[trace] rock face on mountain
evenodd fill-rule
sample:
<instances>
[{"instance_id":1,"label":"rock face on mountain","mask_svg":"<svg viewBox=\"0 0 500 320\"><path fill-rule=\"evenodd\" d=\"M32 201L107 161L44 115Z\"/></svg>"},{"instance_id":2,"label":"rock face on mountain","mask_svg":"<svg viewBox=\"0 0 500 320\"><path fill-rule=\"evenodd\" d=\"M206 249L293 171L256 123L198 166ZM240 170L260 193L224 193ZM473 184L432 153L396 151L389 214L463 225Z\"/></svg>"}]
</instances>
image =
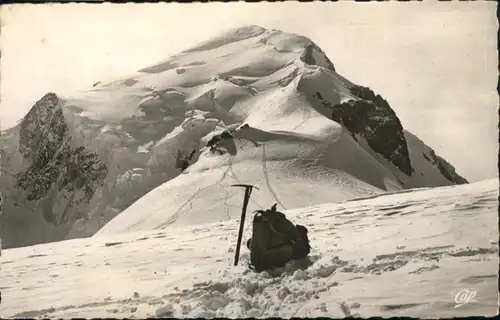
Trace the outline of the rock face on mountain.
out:
<instances>
[{"instance_id":1,"label":"rock face on mountain","mask_svg":"<svg viewBox=\"0 0 500 320\"><path fill-rule=\"evenodd\" d=\"M468 184L469 182L464 178L458 174L453 166L447 161L441 157L435 154L434 150L428 147L428 150L422 152L423 157L428 161L438 168L442 175L451 182L455 184Z\"/></svg>"},{"instance_id":2,"label":"rock face on mountain","mask_svg":"<svg viewBox=\"0 0 500 320\"><path fill-rule=\"evenodd\" d=\"M341 103L333 105L329 102L324 100L320 93L316 93L316 97L321 100L326 107L332 109L332 119L346 127L356 140L356 135L361 135L366 139L369 146L374 150L392 163L408 176L411 176L414 170L412 167L407 145L404 137L403 128L399 119L386 101L380 95L376 94L369 88L355 85L349 88L351 93L358 98Z\"/></svg>"},{"instance_id":3,"label":"rock face on mountain","mask_svg":"<svg viewBox=\"0 0 500 320\"><path fill-rule=\"evenodd\" d=\"M285 153L279 146L283 143L289 150L308 149L315 160L307 165L311 167L322 161L324 168L314 172L334 172L350 175L381 192L388 190L386 182L393 179L392 189L467 183L448 162L436 155L434 151L404 129L394 111L385 100L368 88L351 83L336 72L333 64L319 47L306 37L255 26L250 26L233 30L162 62L145 68L130 77L107 83L96 82L89 90L69 97L49 92L37 102L19 125L4 132L0 135L2 167L0 190L4 197L4 209L0 217L0 231L4 247L12 247L93 235L109 221L157 187L179 176L189 176L195 186L202 173L190 172L190 168L202 159L207 166L200 170L204 172L219 168L226 158L244 163L260 152L277 164ZM347 145L354 154L367 158L360 160L372 169L361 172L349 164L354 161L341 159ZM267 174L265 178L272 195L276 194ZM290 161L307 161L295 156ZM370 171L377 171L374 178L369 176ZM329 199L316 199L321 204ZM326 152L325 145L334 150Z\"/></svg>"},{"instance_id":4,"label":"rock face on mountain","mask_svg":"<svg viewBox=\"0 0 500 320\"><path fill-rule=\"evenodd\" d=\"M19 149L24 161L30 165L24 170L16 174L17 188L28 201L39 201L41 210L46 221L55 225L59 225L68 221L68 214L73 207L78 209L73 214L73 218L80 218L88 209L89 200L93 197L95 191L101 188L107 175L107 167L101 160L98 154L89 150L83 146L75 147L57 97L54 93L49 93L36 103L20 124Z\"/></svg>"}]
</instances>

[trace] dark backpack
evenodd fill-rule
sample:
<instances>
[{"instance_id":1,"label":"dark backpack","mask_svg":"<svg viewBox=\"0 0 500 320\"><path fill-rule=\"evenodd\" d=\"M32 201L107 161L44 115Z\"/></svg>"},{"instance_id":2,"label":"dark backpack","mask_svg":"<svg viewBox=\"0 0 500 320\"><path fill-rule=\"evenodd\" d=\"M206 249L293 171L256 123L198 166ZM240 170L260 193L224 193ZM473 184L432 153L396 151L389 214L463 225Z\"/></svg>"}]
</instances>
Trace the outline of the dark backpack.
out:
<instances>
[{"instance_id":1,"label":"dark backpack","mask_svg":"<svg viewBox=\"0 0 500 320\"><path fill-rule=\"evenodd\" d=\"M260 270L284 266L288 261L303 259L310 253L310 247L307 228L301 225L295 225L290 221L286 217L283 213L276 210L276 204L267 210L258 210L253 218L252 231L252 238L247 242L247 246L250 250L251 254L251 263L256 270Z\"/></svg>"}]
</instances>

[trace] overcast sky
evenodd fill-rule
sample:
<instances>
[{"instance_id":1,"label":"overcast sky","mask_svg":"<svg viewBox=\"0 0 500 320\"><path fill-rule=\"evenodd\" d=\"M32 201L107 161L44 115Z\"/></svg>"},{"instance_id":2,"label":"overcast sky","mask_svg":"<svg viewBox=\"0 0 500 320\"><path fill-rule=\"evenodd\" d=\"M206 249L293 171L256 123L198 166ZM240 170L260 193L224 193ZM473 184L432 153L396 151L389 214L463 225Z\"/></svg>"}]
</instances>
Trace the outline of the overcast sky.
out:
<instances>
[{"instance_id":1,"label":"overcast sky","mask_svg":"<svg viewBox=\"0 0 500 320\"><path fill-rule=\"evenodd\" d=\"M65 94L90 87L94 83L132 72L154 63L230 28L251 24L297 33L309 37L324 50L340 74L358 84L368 86L388 100L406 128L414 133L455 166L458 172L473 181L497 176L498 121L496 20L495 2L360 3L285 3L116 4L10 5L1 7L1 46L0 121L3 129L13 125L27 113L34 102L48 91Z\"/></svg>"}]
</instances>

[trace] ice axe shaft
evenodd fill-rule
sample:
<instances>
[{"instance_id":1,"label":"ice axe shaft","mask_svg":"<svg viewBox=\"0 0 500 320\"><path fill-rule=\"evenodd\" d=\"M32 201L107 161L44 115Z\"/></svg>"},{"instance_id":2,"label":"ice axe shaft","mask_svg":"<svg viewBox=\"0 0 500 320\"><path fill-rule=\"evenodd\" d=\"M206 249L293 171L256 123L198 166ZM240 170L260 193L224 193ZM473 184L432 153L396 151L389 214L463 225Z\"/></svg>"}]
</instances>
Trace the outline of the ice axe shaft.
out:
<instances>
[{"instance_id":1,"label":"ice axe shaft","mask_svg":"<svg viewBox=\"0 0 500 320\"><path fill-rule=\"evenodd\" d=\"M234 266L237 266L238 264L240 250L243 231L244 229L244 223L246 215L246 212L251 193L253 188L258 189L257 187L251 185L245 184L237 184L231 186L236 187L243 187L245 188L245 192L243 205L241 217L240 221L240 225L235 256Z\"/></svg>"}]
</instances>

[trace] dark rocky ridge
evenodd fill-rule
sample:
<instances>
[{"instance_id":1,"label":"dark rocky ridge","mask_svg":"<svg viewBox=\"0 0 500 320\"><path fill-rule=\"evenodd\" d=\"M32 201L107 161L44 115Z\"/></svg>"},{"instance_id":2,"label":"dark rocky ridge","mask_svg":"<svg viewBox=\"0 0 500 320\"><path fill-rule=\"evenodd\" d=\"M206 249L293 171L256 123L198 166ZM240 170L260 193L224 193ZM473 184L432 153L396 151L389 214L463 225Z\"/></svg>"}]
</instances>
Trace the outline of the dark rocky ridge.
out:
<instances>
[{"instance_id":1,"label":"dark rocky ridge","mask_svg":"<svg viewBox=\"0 0 500 320\"><path fill-rule=\"evenodd\" d=\"M464 178L458 174L453 166L447 161L439 156L435 154L434 150L430 149L429 154L422 153L425 158L432 163L437 166L440 171L445 178L452 182L456 184L468 184L469 182Z\"/></svg>"},{"instance_id":2,"label":"dark rocky ridge","mask_svg":"<svg viewBox=\"0 0 500 320\"><path fill-rule=\"evenodd\" d=\"M394 111L385 99L378 94L375 94L370 88L358 85L354 85L349 88L351 93L358 98L339 104L334 104L327 100L317 91L313 98L319 99L325 108L331 109L332 115L332 119L347 128L355 140L357 140L357 135L364 137L371 148L393 164L408 176L412 176L415 171L412 165L407 142L404 133L404 129L399 119ZM438 168L441 173L446 179L455 184L465 184L469 182L466 179L460 176L452 165L441 157L437 156L433 150L429 149L429 154L422 153L426 160Z\"/></svg>"},{"instance_id":3,"label":"dark rocky ridge","mask_svg":"<svg viewBox=\"0 0 500 320\"><path fill-rule=\"evenodd\" d=\"M314 59L313 49L320 53L325 57L325 62L326 62L328 66L327 70L328 69L332 71L336 71L334 66L332 62L327 58L325 53L318 46L314 44L312 44L308 46L307 45L306 49L302 55L301 58L302 61L310 65L319 65L320 63Z\"/></svg>"},{"instance_id":4,"label":"dark rocky ridge","mask_svg":"<svg viewBox=\"0 0 500 320\"><path fill-rule=\"evenodd\" d=\"M354 86L350 88L351 93L360 98L360 100L352 100L345 103L335 105L332 109L332 119L343 124L350 130L353 135L358 134L362 134L365 138L372 149L381 155L392 163L408 176L411 176L414 171L412 167L407 145L403 131L403 126L393 110L389 105L387 101L367 87L359 86Z\"/></svg>"},{"instance_id":5,"label":"dark rocky ridge","mask_svg":"<svg viewBox=\"0 0 500 320\"><path fill-rule=\"evenodd\" d=\"M63 116L61 107L57 96L53 93L48 93L38 101L22 121L20 126L19 151L29 165L27 169L16 174L17 183L16 185L29 201L40 201L43 214L46 221L55 225L68 221L69 208L80 206L84 201L88 202L92 197L96 189L102 186L107 173L107 168L96 153L90 151L83 146L75 146L69 133L67 124ZM83 215L87 206L84 206L74 214ZM65 202L63 211L60 216L57 207Z\"/></svg>"}]
</instances>

